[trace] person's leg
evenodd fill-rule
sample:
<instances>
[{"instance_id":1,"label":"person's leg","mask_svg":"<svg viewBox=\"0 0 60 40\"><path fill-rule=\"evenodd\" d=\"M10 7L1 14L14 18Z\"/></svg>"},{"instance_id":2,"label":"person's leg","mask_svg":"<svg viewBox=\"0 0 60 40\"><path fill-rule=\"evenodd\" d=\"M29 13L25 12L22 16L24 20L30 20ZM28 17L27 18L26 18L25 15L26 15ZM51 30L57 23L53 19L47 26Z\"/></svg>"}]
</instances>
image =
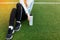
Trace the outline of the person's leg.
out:
<instances>
[{"instance_id":1,"label":"person's leg","mask_svg":"<svg viewBox=\"0 0 60 40\"><path fill-rule=\"evenodd\" d=\"M16 24L14 29L16 30L14 31L19 31L21 26L21 22L22 14L23 9L22 11L22 5L19 3L17 3L16 8L17 8L17 12L15 18L16 16Z\"/></svg>"},{"instance_id":2,"label":"person's leg","mask_svg":"<svg viewBox=\"0 0 60 40\"><path fill-rule=\"evenodd\" d=\"M7 36L6 38L8 39L12 39L13 36L12 35L14 31L13 32L14 21L16 12L16 8L13 8L10 15L9 26Z\"/></svg>"},{"instance_id":3,"label":"person's leg","mask_svg":"<svg viewBox=\"0 0 60 40\"><path fill-rule=\"evenodd\" d=\"M18 4L16 5L17 9L16 20L15 30L18 31L19 31L19 30L21 26L21 21L27 19L27 16L24 9L20 3L16 3Z\"/></svg>"},{"instance_id":4,"label":"person's leg","mask_svg":"<svg viewBox=\"0 0 60 40\"><path fill-rule=\"evenodd\" d=\"M23 6L19 3L18 2L16 6L17 10L16 21L21 21L22 15L22 10L23 12L22 7Z\"/></svg>"},{"instance_id":5,"label":"person's leg","mask_svg":"<svg viewBox=\"0 0 60 40\"><path fill-rule=\"evenodd\" d=\"M13 8L10 15L9 26L14 26L14 22L16 13L16 8Z\"/></svg>"},{"instance_id":6,"label":"person's leg","mask_svg":"<svg viewBox=\"0 0 60 40\"><path fill-rule=\"evenodd\" d=\"M24 21L27 19L27 15L23 7L22 8L23 12L22 10L22 16L21 20Z\"/></svg>"}]
</instances>

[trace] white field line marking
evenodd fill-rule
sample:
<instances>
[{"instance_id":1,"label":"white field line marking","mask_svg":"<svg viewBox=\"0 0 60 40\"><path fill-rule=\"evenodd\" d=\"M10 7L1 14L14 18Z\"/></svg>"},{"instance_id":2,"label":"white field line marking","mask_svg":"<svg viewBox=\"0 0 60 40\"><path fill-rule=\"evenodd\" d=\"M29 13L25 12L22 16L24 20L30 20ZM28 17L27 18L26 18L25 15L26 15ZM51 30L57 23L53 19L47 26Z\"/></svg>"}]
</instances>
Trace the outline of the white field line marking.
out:
<instances>
[{"instance_id":1,"label":"white field line marking","mask_svg":"<svg viewBox=\"0 0 60 40\"><path fill-rule=\"evenodd\" d=\"M33 4L60 4L60 2L36 2ZM0 4L17 4L19 2L0 2Z\"/></svg>"},{"instance_id":2,"label":"white field line marking","mask_svg":"<svg viewBox=\"0 0 60 40\"><path fill-rule=\"evenodd\" d=\"M60 4L60 2L35 2L35 4Z\"/></svg>"}]
</instances>

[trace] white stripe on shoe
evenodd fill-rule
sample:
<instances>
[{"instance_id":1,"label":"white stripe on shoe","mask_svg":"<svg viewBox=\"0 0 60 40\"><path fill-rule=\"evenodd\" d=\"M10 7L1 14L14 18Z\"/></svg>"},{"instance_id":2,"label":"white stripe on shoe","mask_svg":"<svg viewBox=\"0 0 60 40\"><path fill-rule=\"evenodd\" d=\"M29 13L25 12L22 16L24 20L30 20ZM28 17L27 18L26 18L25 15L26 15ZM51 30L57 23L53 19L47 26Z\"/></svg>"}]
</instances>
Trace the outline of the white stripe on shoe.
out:
<instances>
[{"instance_id":1,"label":"white stripe on shoe","mask_svg":"<svg viewBox=\"0 0 60 40\"><path fill-rule=\"evenodd\" d=\"M12 31L13 30L13 26L9 26L9 29L10 27Z\"/></svg>"},{"instance_id":2,"label":"white stripe on shoe","mask_svg":"<svg viewBox=\"0 0 60 40\"><path fill-rule=\"evenodd\" d=\"M18 23L22 23L20 21L16 21Z\"/></svg>"}]
</instances>

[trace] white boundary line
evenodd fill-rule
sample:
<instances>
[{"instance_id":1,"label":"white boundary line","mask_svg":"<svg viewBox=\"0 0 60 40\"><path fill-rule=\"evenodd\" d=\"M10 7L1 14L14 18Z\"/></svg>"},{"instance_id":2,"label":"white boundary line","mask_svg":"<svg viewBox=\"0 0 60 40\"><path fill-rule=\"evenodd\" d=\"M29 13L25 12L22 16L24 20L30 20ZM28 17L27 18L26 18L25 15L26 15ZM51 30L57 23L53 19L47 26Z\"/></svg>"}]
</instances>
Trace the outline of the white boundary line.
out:
<instances>
[{"instance_id":1,"label":"white boundary line","mask_svg":"<svg viewBox=\"0 0 60 40\"><path fill-rule=\"evenodd\" d=\"M35 4L60 4L60 2L35 2Z\"/></svg>"},{"instance_id":2,"label":"white boundary line","mask_svg":"<svg viewBox=\"0 0 60 40\"><path fill-rule=\"evenodd\" d=\"M35 4L60 4L60 2L35 2ZM17 4L19 2L0 2L0 4Z\"/></svg>"}]
</instances>

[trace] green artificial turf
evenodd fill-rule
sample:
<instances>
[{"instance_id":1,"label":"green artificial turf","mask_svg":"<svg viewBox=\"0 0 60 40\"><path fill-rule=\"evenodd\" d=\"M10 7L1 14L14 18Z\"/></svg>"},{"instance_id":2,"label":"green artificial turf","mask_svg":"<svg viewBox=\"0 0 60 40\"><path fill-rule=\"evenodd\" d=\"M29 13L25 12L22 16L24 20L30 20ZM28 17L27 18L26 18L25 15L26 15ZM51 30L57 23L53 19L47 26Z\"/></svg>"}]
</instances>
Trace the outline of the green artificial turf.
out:
<instances>
[{"instance_id":1,"label":"green artificial turf","mask_svg":"<svg viewBox=\"0 0 60 40\"><path fill-rule=\"evenodd\" d=\"M22 23L22 26L20 31L19 32L15 32L14 35L13 39L11 40L60 40L60 4L35 4L33 8L32 13L34 17L34 22L33 26L29 26L28 23L28 21L27 20ZM0 5L1 9L0 7L0 40L5 40L8 28L9 21L10 13L12 8L16 6L14 5L8 5L8 7L7 8L3 6L3 9ZM35 1L39 1L41 0L37 0ZM50 0L50 1L51 1L52 0ZM53 1L54 1L55 0L53 0Z\"/></svg>"}]
</instances>

